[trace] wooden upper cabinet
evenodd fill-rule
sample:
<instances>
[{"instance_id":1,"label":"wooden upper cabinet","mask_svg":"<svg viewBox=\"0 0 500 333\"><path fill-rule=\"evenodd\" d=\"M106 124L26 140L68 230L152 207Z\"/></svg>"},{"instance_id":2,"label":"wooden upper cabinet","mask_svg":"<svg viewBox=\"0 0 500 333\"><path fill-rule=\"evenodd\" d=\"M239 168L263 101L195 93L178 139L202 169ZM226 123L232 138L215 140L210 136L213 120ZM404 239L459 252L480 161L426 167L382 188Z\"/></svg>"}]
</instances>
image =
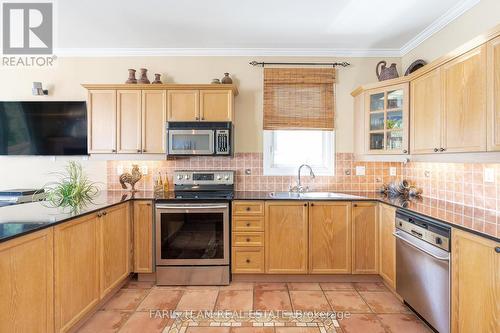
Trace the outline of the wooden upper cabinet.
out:
<instances>
[{"instance_id":1,"label":"wooden upper cabinet","mask_svg":"<svg viewBox=\"0 0 500 333\"><path fill-rule=\"evenodd\" d=\"M488 151L500 151L500 36L488 42L487 47L487 69L488 75L487 80L488 92L487 90L488 99L488 115L487 120L488 124L487 131L488 138L487 147Z\"/></svg>"},{"instance_id":2,"label":"wooden upper cabinet","mask_svg":"<svg viewBox=\"0 0 500 333\"><path fill-rule=\"evenodd\" d=\"M443 147L446 152L463 152L486 151L486 54L486 46L483 45L468 52L442 66L443 94Z\"/></svg>"},{"instance_id":3,"label":"wooden upper cabinet","mask_svg":"<svg viewBox=\"0 0 500 333\"><path fill-rule=\"evenodd\" d=\"M233 117L233 94L231 90L200 90L200 100L201 120L206 121L216 121L227 122L232 121Z\"/></svg>"},{"instance_id":4,"label":"wooden upper cabinet","mask_svg":"<svg viewBox=\"0 0 500 333\"><path fill-rule=\"evenodd\" d=\"M303 202L283 201L275 201L271 202L267 201L265 204L265 259L266 273L277 274L306 274L308 270L308 204Z\"/></svg>"},{"instance_id":5,"label":"wooden upper cabinet","mask_svg":"<svg viewBox=\"0 0 500 333\"><path fill-rule=\"evenodd\" d=\"M53 228L49 228L5 242L0 245L0 332L54 332L54 309L53 260Z\"/></svg>"},{"instance_id":6,"label":"wooden upper cabinet","mask_svg":"<svg viewBox=\"0 0 500 333\"><path fill-rule=\"evenodd\" d=\"M67 331L94 308L100 300L99 289L99 221L94 213L54 227L54 280L55 300L54 304L55 318L55 332Z\"/></svg>"},{"instance_id":7,"label":"wooden upper cabinet","mask_svg":"<svg viewBox=\"0 0 500 333\"><path fill-rule=\"evenodd\" d=\"M153 213L152 202L148 200L149 201L134 201L133 206L133 242L134 266L133 271L137 273L153 273Z\"/></svg>"},{"instance_id":8,"label":"wooden upper cabinet","mask_svg":"<svg viewBox=\"0 0 500 333\"><path fill-rule=\"evenodd\" d=\"M351 202L312 202L309 208L309 273L325 274L334 273L347 274L351 272Z\"/></svg>"},{"instance_id":9,"label":"wooden upper cabinet","mask_svg":"<svg viewBox=\"0 0 500 333\"><path fill-rule=\"evenodd\" d=\"M88 149L89 153L115 153L117 148L116 135L116 119L117 115L116 104L116 90L89 90L88 95Z\"/></svg>"},{"instance_id":10,"label":"wooden upper cabinet","mask_svg":"<svg viewBox=\"0 0 500 333\"><path fill-rule=\"evenodd\" d=\"M380 204L379 238L379 250L380 256L379 260L380 262L379 273L389 286L391 286L394 290L396 287L396 241L393 235L395 231L395 218L396 210L394 207L384 204Z\"/></svg>"},{"instance_id":11,"label":"wooden upper cabinet","mask_svg":"<svg viewBox=\"0 0 500 333\"><path fill-rule=\"evenodd\" d=\"M166 117L167 113L166 106L166 90L142 90L142 144L141 148L143 153L156 153L160 154L166 152L165 146L166 142Z\"/></svg>"},{"instance_id":12,"label":"wooden upper cabinet","mask_svg":"<svg viewBox=\"0 0 500 333\"><path fill-rule=\"evenodd\" d=\"M452 272L451 289L452 305L452 332L456 333L477 332L500 332L500 243L459 230L452 229L452 262L451 266Z\"/></svg>"},{"instance_id":13,"label":"wooden upper cabinet","mask_svg":"<svg viewBox=\"0 0 500 333\"><path fill-rule=\"evenodd\" d=\"M129 208L129 204L125 203L105 209L99 219L100 234L100 298L103 298L128 276L131 271L130 265L131 242Z\"/></svg>"},{"instance_id":14,"label":"wooden upper cabinet","mask_svg":"<svg viewBox=\"0 0 500 333\"><path fill-rule=\"evenodd\" d=\"M410 132L411 154L428 153L435 153L439 152L442 145L442 88L441 69L439 68L418 78L411 82L411 102L410 109L411 121Z\"/></svg>"},{"instance_id":15,"label":"wooden upper cabinet","mask_svg":"<svg viewBox=\"0 0 500 333\"><path fill-rule=\"evenodd\" d=\"M352 213L352 274L378 274L378 216L377 211L378 207L378 203L374 202L358 202L353 204Z\"/></svg>"},{"instance_id":16,"label":"wooden upper cabinet","mask_svg":"<svg viewBox=\"0 0 500 333\"><path fill-rule=\"evenodd\" d=\"M117 97L117 153L141 153L141 90L117 90Z\"/></svg>"},{"instance_id":17,"label":"wooden upper cabinet","mask_svg":"<svg viewBox=\"0 0 500 333\"><path fill-rule=\"evenodd\" d=\"M195 121L200 120L199 95L200 97L199 90L169 90L167 93L167 103L168 121Z\"/></svg>"}]
</instances>

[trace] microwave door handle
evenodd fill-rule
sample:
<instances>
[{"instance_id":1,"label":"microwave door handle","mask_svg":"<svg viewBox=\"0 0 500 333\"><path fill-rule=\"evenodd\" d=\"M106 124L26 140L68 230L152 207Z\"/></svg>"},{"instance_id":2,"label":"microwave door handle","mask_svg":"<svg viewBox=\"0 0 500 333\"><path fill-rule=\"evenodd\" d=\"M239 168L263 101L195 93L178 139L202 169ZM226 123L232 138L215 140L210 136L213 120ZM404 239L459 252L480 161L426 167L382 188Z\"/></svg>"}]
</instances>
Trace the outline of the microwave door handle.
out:
<instances>
[{"instance_id":1,"label":"microwave door handle","mask_svg":"<svg viewBox=\"0 0 500 333\"><path fill-rule=\"evenodd\" d=\"M214 154L215 148L215 142L216 140L214 139L215 135L215 131L211 131L207 134L209 134L209 154L212 155Z\"/></svg>"}]
</instances>

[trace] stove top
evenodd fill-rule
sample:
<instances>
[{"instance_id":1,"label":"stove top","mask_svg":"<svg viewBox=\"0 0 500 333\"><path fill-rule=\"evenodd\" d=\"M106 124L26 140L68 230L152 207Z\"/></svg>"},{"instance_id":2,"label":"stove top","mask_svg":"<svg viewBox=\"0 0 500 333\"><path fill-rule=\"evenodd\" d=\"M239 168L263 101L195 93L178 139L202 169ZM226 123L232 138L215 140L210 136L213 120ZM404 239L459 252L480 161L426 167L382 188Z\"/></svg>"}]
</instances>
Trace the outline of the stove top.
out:
<instances>
[{"instance_id":1,"label":"stove top","mask_svg":"<svg viewBox=\"0 0 500 333\"><path fill-rule=\"evenodd\" d=\"M228 170L181 170L174 172L174 193L176 199L222 199L229 200L234 197L234 184L235 172Z\"/></svg>"}]
</instances>

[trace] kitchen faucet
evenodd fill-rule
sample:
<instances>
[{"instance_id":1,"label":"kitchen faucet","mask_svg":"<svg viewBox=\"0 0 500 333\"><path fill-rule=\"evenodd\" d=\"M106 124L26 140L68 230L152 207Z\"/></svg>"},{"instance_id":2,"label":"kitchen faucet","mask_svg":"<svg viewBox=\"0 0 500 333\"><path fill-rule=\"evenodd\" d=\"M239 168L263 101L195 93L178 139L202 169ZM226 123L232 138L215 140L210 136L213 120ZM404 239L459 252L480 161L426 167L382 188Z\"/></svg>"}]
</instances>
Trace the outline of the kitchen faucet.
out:
<instances>
[{"instance_id":1,"label":"kitchen faucet","mask_svg":"<svg viewBox=\"0 0 500 333\"><path fill-rule=\"evenodd\" d=\"M310 175L314 180L315 176L315 175L311 167L312 166L310 166L306 164L303 164L299 166L298 171L298 178L297 185L293 187L290 188L290 192L296 192L301 193L306 192L309 190L309 186L304 188L301 183L301 170L303 167L307 167L308 168L310 172Z\"/></svg>"}]
</instances>

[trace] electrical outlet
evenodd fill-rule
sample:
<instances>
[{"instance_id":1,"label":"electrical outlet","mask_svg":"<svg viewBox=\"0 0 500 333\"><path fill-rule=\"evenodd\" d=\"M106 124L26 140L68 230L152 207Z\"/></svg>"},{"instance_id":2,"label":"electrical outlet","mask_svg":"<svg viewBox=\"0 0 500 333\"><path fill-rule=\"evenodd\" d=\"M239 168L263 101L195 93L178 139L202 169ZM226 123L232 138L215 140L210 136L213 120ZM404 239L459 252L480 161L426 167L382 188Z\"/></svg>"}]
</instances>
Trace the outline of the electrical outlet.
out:
<instances>
[{"instance_id":1,"label":"electrical outlet","mask_svg":"<svg viewBox=\"0 0 500 333\"><path fill-rule=\"evenodd\" d=\"M116 171L118 175L120 175L124 173L124 166L122 165L118 165Z\"/></svg>"},{"instance_id":2,"label":"electrical outlet","mask_svg":"<svg viewBox=\"0 0 500 333\"><path fill-rule=\"evenodd\" d=\"M356 166L355 172L356 170L356 176L364 176L365 174L365 167L363 166Z\"/></svg>"},{"instance_id":3,"label":"electrical outlet","mask_svg":"<svg viewBox=\"0 0 500 333\"><path fill-rule=\"evenodd\" d=\"M389 175L392 176L396 176L397 174L396 167L390 167L389 170Z\"/></svg>"},{"instance_id":4,"label":"electrical outlet","mask_svg":"<svg viewBox=\"0 0 500 333\"><path fill-rule=\"evenodd\" d=\"M147 175L148 173L148 166L146 165L142 165L140 168L140 170L143 175Z\"/></svg>"},{"instance_id":5,"label":"electrical outlet","mask_svg":"<svg viewBox=\"0 0 500 333\"><path fill-rule=\"evenodd\" d=\"M484 181L489 183L493 183L495 180L495 173L493 168L485 168L484 171Z\"/></svg>"}]
</instances>

